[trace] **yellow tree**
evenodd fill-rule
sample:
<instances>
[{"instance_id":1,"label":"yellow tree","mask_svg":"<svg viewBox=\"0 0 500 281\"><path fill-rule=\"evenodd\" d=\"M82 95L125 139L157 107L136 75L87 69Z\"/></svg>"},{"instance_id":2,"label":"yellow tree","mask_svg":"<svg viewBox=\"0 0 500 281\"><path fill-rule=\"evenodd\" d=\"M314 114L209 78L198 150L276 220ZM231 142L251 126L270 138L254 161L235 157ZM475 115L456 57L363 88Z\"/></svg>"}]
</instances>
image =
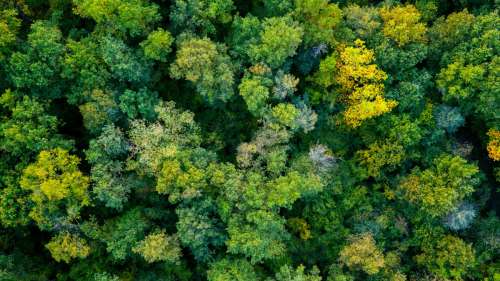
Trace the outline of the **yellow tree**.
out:
<instances>
[{"instance_id":1,"label":"yellow tree","mask_svg":"<svg viewBox=\"0 0 500 281\"><path fill-rule=\"evenodd\" d=\"M51 241L45 246L50 252L52 256L57 262L63 261L68 264L72 259L77 258L84 258L88 256L90 252L90 248L85 240L76 235L65 232L59 234L51 239Z\"/></svg>"},{"instance_id":2,"label":"yellow tree","mask_svg":"<svg viewBox=\"0 0 500 281\"><path fill-rule=\"evenodd\" d=\"M370 233L365 233L351 239L350 243L341 250L339 259L341 263L346 265L352 269L361 269L369 275L377 274L385 265L385 261L383 253L376 247L375 241Z\"/></svg>"},{"instance_id":3,"label":"yellow tree","mask_svg":"<svg viewBox=\"0 0 500 281\"><path fill-rule=\"evenodd\" d=\"M78 156L70 155L68 151L61 148L56 149L41 151L36 162L28 166L23 172L20 183L21 188L31 191L30 198L34 204L29 216L39 225L41 229L56 229L67 223L70 223L78 217L81 208L90 204L88 192L89 178L83 174L78 168L79 160Z\"/></svg>"},{"instance_id":4,"label":"yellow tree","mask_svg":"<svg viewBox=\"0 0 500 281\"><path fill-rule=\"evenodd\" d=\"M496 161L500 161L500 131L494 129L490 129L488 132L488 137L489 135L490 139L487 145L487 149L489 157L493 160Z\"/></svg>"},{"instance_id":5,"label":"yellow tree","mask_svg":"<svg viewBox=\"0 0 500 281\"><path fill-rule=\"evenodd\" d=\"M384 7L380 11L380 15L383 21L384 21L383 32L385 36L393 40L401 47L409 43L416 42L426 42L426 33L427 29L424 23L419 22L421 17L420 12L412 5L407 5L405 6L398 6L391 8Z\"/></svg>"},{"instance_id":6,"label":"yellow tree","mask_svg":"<svg viewBox=\"0 0 500 281\"><path fill-rule=\"evenodd\" d=\"M387 77L386 73L378 68L377 65L372 63L374 60L374 52L366 48L363 41L358 39L355 42L355 47L347 47L341 51L339 60L337 65L338 71L337 70L336 80L340 87L339 91L343 94L343 100L347 107L344 113L345 122L350 126L354 128L360 126L363 121L383 114L392 110L398 103L392 100L386 100L383 95L384 91L384 87L383 82Z\"/></svg>"}]
</instances>

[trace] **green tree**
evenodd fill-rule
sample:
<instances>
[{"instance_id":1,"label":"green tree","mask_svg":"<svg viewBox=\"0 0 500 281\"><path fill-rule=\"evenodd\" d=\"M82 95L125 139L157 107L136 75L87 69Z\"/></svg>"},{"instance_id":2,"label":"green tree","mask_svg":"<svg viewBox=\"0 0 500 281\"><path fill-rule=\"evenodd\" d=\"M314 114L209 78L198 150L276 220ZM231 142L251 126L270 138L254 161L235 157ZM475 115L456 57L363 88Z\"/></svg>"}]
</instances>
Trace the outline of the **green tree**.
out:
<instances>
[{"instance_id":1,"label":"green tree","mask_svg":"<svg viewBox=\"0 0 500 281\"><path fill-rule=\"evenodd\" d=\"M179 43L178 49L175 60L170 69L171 76L176 79L182 78L193 83L198 93L211 104L228 101L233 96L234 74L234 67L226 53L226 49L223 45L217 44L206 38L201 39L195 38L188 38Z\"/></svg>"},{"instance_id":2,"label":"green tree","mask_svg":"<svg viewBox=\"0 0 500 281\"><path fill-rule=\"evenodd\" d=\"M296 50L302 42L303 28L295 21L288 17L274 17L263 20L258 42L250 45L248 50L248 54L254 64L259 63L264 63L268 65L273 69L278 68L284 64L286 59L296 54Z\"/></svg>"},{"instance_id":3,"label":"green tree","mask_svg":"<svg viewBox=\"0 0 500 281\"><path fill-rule=\"evenodd\" d=\"M162 62L166 62L168 54L171 52L171 46L174 40L173 36L169 32L160 28L148 34L148 36L146 40L140 43L141 48L142 47L145 57Z\"/></svg>"},{"instance_id":4,"label":"green tree","mask_svg":"<svg viewBox=\"0 0 500 281\"><path fill-rule=\"evenodd\" d=\"M232 217L228 223L228 227L229 239L226 243L228 248L228 252L234 254L241 254L251 259L253 264L267 260L273 260L282 257L286 254L286 248L285 241L289 239L289 235L286 231L285 226L285 221L277 215L268 211L256 211L248 213L245 217L237 216Z\"/></svg>"},{"instance_id":5,"label":"green tree","mask_svg":"<svg viewBox=\"0 0 500 281\"><path fill-rule=\"evenodd\" d=\"M433 216L441 216L455 209L460 201L473 192L475 187L479 182L478 174L479 170L477 166L473 164L468 164L467 161L457 156L453 157L448 155L444 155L437 158L433 161L433 166L423 171L416 167L412 173L403 179L400 184L400 189L403 193L403 198L416 205L417 208Z\"/></svg>"},{"instance_id":6,"label":"green tree","mask_svg":"<svg viewBox=\"0 0 500 281\"><path fill-rule=\"evenodd\" d=\"M83 17L91 18L99 25L111 32L116 32L120 34L124 34L128 32L131 36L136 36L144 34L151 29L151 25L155 23L161 19L157 4L150 4L149 1L139 0L107 0L103 1L97 0L72 0L75 5L74 12Z\"/></svg>"},{"instance_id":7,"label":"green tree","mask_svg":"<svg viewBox=\"0 0 500 281\"><path fill-rule=\"evenodd\" d=\"M66 49L62 43L62 34L58 27L43 21L38 21L32 24L28 36L27 44L23 46L24 51L13 53L9 61L8 73L13 84L18 88L25 90L34 95L47 99L59 98L62 94L62 86L59 77L62 59Z\"/></svg>"},{"instance_id":8,"label":"green tree","mask_svg":"<svg viewBox=\"0 0 500 281\"><path fill-rule=\"evenodd\" d=\"M337 4L330 3L325 0L295 0L295 9L293 13L294 17L303 25L304 31L303 41L306 46L315 46L319 44L324 43L333 45L335 40L335 34L337 26L340 24L342 17L342 12Z\"/></svg>"},{"instance_id":9,"label":"green tree","mask_svg":"<svg viewBox=\"0 0 500 281\"><path fill-rule=\"evenodd\" d=\"M196 34L206 35L213 34L217 32L216 26L219 24L225 24L231 22L232 18L232 13L235 7L232 0L200 0L202 1L194 0L175 0L171 8L170 16L173 26L176 30L190 31Z\"/></svg>"},{"instance_id":10,"label":"green tree","mask_svg":"<svg viewBox=\"0 0 500 281\"><path fill-rule=\"evenodd\" d=\"M305 268L302 264L295 269L287 265L281 267L278 273L276 273L276 278L272 280L281 281L321 281L322 279L320 275L319 277L319 271L316 267L312 269L310 273L305 273Z\"/></svg>"},{"instance_id":11,"label":"green tree","mask_svg":"<svg viewBox=\"0 0 500 281\"><path fill-rule=\"evenodd\" d=\"M243 259L230 259L226 258L212 264L209 269L207 273L207 279L210 281L257 281L261 279L257 275L253 267L247 260Z\"/></svg>"},{"instance_id":12,"label":"green tree","mask_svg":"<svg viewBox=\"0 0 500 281\"><path fill-rule=\"evenodd\" d=\"M435 245L430 248L422 248L423 252L415 257L417 263L426 267L431 272L440 277L455 280L464 280L468 272L475 264L475 259L474 252L470 244L465 243L462 239L449 235L447 235L436 241Z\"/></svg>"}]
</instances>

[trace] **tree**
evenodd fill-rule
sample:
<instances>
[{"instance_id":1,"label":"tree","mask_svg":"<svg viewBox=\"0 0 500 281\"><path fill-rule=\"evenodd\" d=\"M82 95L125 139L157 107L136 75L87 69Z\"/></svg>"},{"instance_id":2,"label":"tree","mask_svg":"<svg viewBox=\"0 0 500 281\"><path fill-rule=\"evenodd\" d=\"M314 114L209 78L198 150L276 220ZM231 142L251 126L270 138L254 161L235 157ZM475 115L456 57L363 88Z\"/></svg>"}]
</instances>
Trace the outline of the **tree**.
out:
<instances>
[{"instance_id":1,"label":"tree","mask_svg":"<svg viewBox=\"0 0 500 281\"><path fill-rule=\"evenodd\" d=\"M294 17L303 24L304 30L304 44L307 46L316 46L322 43L327 44L333 44L336 28L341 21L343 14L337 4L332 4L325 0L296 0L295 3Z\"/></svg>"},{"instance_id":2,"label":"tree","mask_svg":"<svg viewBox=\"0 0 500 281\"><path fill-rule=\"evenodd\" d=\"M490 139L487 145L487 149L489 157L494 161L500 161L500 131L496 130L492 128L488 132L489 139Z\"/></svg>"},{"instance_id":3,"label":"tree","mask_svg":"<svg viewBox=\"0 0 500 281\"><path fill-rule=\"evenodd\" d=\"M435 115L437 126L438 126L444 129L449 133L453 133L457 131L457 129L463 125L465 121L464 117L461 115L460 111L456 108L450 107L446 105L443 105L436 108Z\"/></svg>"},{"instance_id":4,"label":"tree","mask_svg":"<svg viewBox=\"0 0 500 281\"><path fill-rule=\"evenodd\" d=\"M372 236L370 233L364 233L351 239L350 243L343 248L340 253L339 261L352 269L361 269L369 275L377 274L385 265L384 254L378 249Z\"/></svg>"},{"instance_id":5,"label":"tree","mask_svg":"<svg viewBox=\"0 0 500 281\"><path fill-rule=\"evenodd\" d=\"M33 95L50 99L62 97L61 81L58 79L62 64L61 64L65 49L62 43L62 34L58 27L43 21L38 21L31 25L31 30L28 36L28 44L24 45L23 52L16 52L10 57L8 71L12 83L18 88L28 91Z\"/></svg>"},{"instance_id":6,"label":"tree","mask_svg":"<svg viewBox=\"0 0 500 281\"><path fill-rule=\"evenodd\" d=\"M29 165L23 172L20 182L20 187L31 192L30 199L35 203L29 215L38 225L41 229L50 230L57 229L73 222L79 217L80 210L91 203L88 193L89 179L77 168L80 161L78 157L70 154L67 150L60 148L54 149L41 151L36 162Z\"/></svg>"},{"instance_id":7,"label":"tree","mask_svg":"<svg viewBox=\"0 0 500 281\"><path fill-rule=\"evenodd\" d=\"M425 42L426 38L425 36L426 30L425 24L420 22L420 12L412 5L408 5L404 6L397 6L393 8L389 8L385 7L380 10L380 15L383 21L384 21L383 32L385 36L394 40L400 47L412 42Z\"/></svg>"},{"instance_id":8,"label":"tree","mask_svg":"<svg viewBox=\"0 0 500 281\"><path fill-rule=\"evenodd\" d=\"M125 168L122 159L127 156L130 149L130 146L121 130L113 125L108 125L103 128L99 137L90 141L89 145L89 149L85 151L87 161L92 165L91 172L91 179L93 186L92 191L100 201L104 202L107 207L113 208L121 210L124 204L128 200L128 196L134 184L133 178L126 174Z\"/></svg>"},{"instance_id":9,"label":"tree","mask_svg":"<svg viewBox=\"0 0 500 281\"><path fill-rule=\"evenodd\" d=\"M67 94L68 102L72 104L80 104L88 101L88 94L97 89L106 89L108 83L111 78L111 74L101 54L99 44L99 39L92 36L83 38L79 41L70 40L65 44L68 51L64 58L62 69L61 77L65 79L71 84L70 88L71 92Z\"/></svg>"},{"instance_id":10,"label":"tree","mask_svg":"<svg viewBox=\"0 0 500 281\"><path fill-rule=\"evenodd\" d=\"M97 0L72 0L75 5L74 12L83 17L91 18L99 25L111 32L115 32L119 34L123 34L128 33L132 36L138 36L143 34L150 30L150 26L161 19L157 4L151 4L147 1L141 0L127 0L123 1L117 0L107 0L103 1Z\"/></svg>"},{"instance_id":11,"label":"tree","mask_svg":"<svg viewBox=\"0 0 500 281\"><path fill-rule=\"evenodd\" d=\"M259 63L264 63L274 69L279 68L285 61L289 57L295 55L297 49L302 42L303 30L301 26L295 21L288 17L275 17L265 19L262 23L262 28L259 37L259 41L249 46L248 53L251 60L254 64Z\"/></svg>"},{"instance_id":12,"label":"tree","mask_svg":"<svg viewBox=\"0 0 500 281\"><path fill-rule=\"evenodd\" d=\"M100 39L100 48L102 59L107 65L112 77L122 81L126 81L139 84L143 84L150 79L150 66L144 57L140 56L129 47L120 39L110 36L106 36Z\"/></svg>"},{"instance_id":13,"label":"tree","mask_svg":"<svg viewBox=\"0 0 500 281\"><path fill-rule=\"evenodd\" d=\"M149 263L161 261L168 262L178 262L181 255L181 251L178 239L176 235L169 236L165 233L165 229L160 231L154 232L146 236L145 239L137 243L137 244L133 249L132 247L132 251L139 254Z\"/></svg>"},{"instance_id":14,"label":"tree","mask_svg":"<svg viewBox=\"0 0 500 281\"><path fill-rule=\"evenodd\" d=\"M231 22L232 18L232 12L235 8L232 0L224 0L220 1L212 0L204 0L200 1L192 0L175 0L171 7L170 18L175 29L179 32L181 30L190 31L196 34L200 34L205 36L209 34L213 34L217 32L216 25L219 24L225 24Z\"/></svg>"},{"instance_id":15,"label":"tree","mask_svg":"<svg viewBox=\"0 0 500 281\"><path fill-rule=\"evenodd\" d=\"M122 112L126 114L130 119L135 119L141 117L147 120L154 120L156 117L155 107L159 102L158 93L150 91L146 88L141 88L139 91L125 90L123 94L119 96L119 106Z\"/></svg>"},{"instance_id":16,"label":"tree","mask_svg":"<svg viewBox=\"0 0 500 281\"><path fill-rule=\"evenodd\" d=\"M228 252L232 254L241 254L249 258L252 264L258 263L267 260L274 260L284 256L286 250L285 241L290 237L285 229L284 220L272 212L259 210L254 212L249 212L245 217L237 216L232 217L228 223L228 229L229 239L226 243L228 248Z\"/></svg>"},{"instance_id":17,"label":"tree","mask_svg":"<svg viewBox=\"0 0 500 281\"><path fill-rule=\"evenodd\" d=\"M446 235L436 242L436 244L431 248L423 248L423 253L416 256L415 258L418 263L426 267L431 272L442 278L447 278L453 280L463 280L468 271L474 266L475 262L474 252L470 244L467 244L459 238L450 235Z\"/></svg>"},{"instance_id":18,"label":"tree","mask_svg":"<svg viewBox=\"0 0 500 281\"><path fill-rule=\"evenodd\" d=\"M421 171L417 168L412 171L412 173L403 179L400 184L400 189L403 193L403 197L410 202L415 204L418 209L435 217L443 215L455 209L460 201L473 192L475 187L479 182L477 175L479 171L476 165L468 164L467 161L457 156L453 157L448 155L444 155L435 159L431 168Z\"/></svg>"},{"instance_id":19,"label":"tree","mask_svg":"<svg viewBox=\"0 0 500 281\"><path fill-rule=\"evenodd\" d=\"M368 149L358 151L357 156L360 160L361 164L366 167L370 176L377 177L381 175L382 169L386 167L391 170L395 169L403 160L405 156L404 146L396 143L374 143L369 145Z\"/></svg>"},{"instance_id":20,"label":"tree","mask_svg":"<svg viewBox=\"0 0 500 281\"><path fill-rule=\"evenodd\" d=\"M76 235L66 232L60 233L56 236L52 238L50 242L45 246L50 252L52 256L57 262L63 261L68 264L72 259L77 258L86 258L90 252L90 248L87 244L85 240Z\"/></svg>"},{"instance_id":21,"label":"tree","mask_svg":"<svg viewBox=\"0 0 500 281\"><path fill-rule=\"evenodd\" d=\"M212 264L209 269L207 273L207 279L210 281L255 281L260 280L255 272L253 267L247 260L243 259L231 259L225 258Z\"/></svg>"},{"instance_id":22,"label":"tree","mask_svg":"<svg viewBox=\"0 0 500 281\"><path fill-rule=\"evenodd\" d=\"M229 57L225 54L226 51L224 46L217 44L206 38L201 39L195 38L188 38L179 43L178 49L175 60L170 69L171 76L176 79L183 78L193 83L198 93L211 104L228 101L233 96L234 72L234 67L231 62Z\"/></svg>"},{"instance_id":23,"label":"tree","mask_svg":"<svg viewBox=\"0 0 500 281\"><path fill-rule=\"evenodd\" d=\"M456 231L465 229L469 227L472 223L477 215L477 211L473 205L469 203L462 203L445 218L445 226L452 230Z\"/></svg>"},{"instance_id":24,"label":"tree","mask_svg":"<svg viewBox=\"0 0 500 281\"><path fill-rule=\"evenodd\" d=\"M214 248L222 246L227 238L224 229L224 224L217 218L216 213L217 210L214 202L207 200L193 202L192 206L180 207L175 210L180 220L176 224L178 237L184 247L188 247L192 252L196 259L201 262L207 262L213 259L215 251Z\"/></svg>"},{"instance_id":25,"label":"tree","mask_svg":"<svg viewBox=\"0 0 500 281\"><path fill-rule=\"evenodd\" d=\"M392 100L387 100L383 98L384 86L382 83L388 76L374 64L370 64L374 59L373 51L366 49L363 41L357 39L355 47L346 47L340 54L340 59L338 63L338 71L336 77L337 82L340 87L339 91L344 94L347 107L344 113L345 122L350 126L354 128L359 127L364 120L372 118L391 111L398 103Z\"/></svg>"},{"instance_id":26,"label":"tree","mask_svg":"<svg viewBox=\"0 0 500 281\"><path fill-rule=\"evenodd\" d=\"M103 226L99 226L96 222L90 221L81 227L85 234L90 237L106 244L106 250L114 261L122 261L131 256L133 248L138 245L146 237L145 232L149 226L149 222L142 212L140 206L122 213L119 216L106 220Z\"/></svg>"},{"instance_id":27,"label":"tree","mask_svg":"<svg viewBox=\"0 0 500 281\"><path fill-rule=\"evenodd\" d=\"M0 62L3 62L11 51L12 46L13 47L16 40L16 37L21 25L21 21L16 17L18 13L13 9L6 9L0 11L0 56Z\"/></svg>"},{"instance_id":28,"label":"tree","mask_svg":"<svg viewBox=\"0 0 500 281\"><path fill-rule=\"evenodd\" d=\"M148 34L148 36L146 40L140 43L141 48L142 47L145 57L162 62L166 62L168 54L171 52L171 44L173 43L174 39L170 33L166 31L160 28Z\"/></svg>"},{"instance_id":29,"label":"tree","mask_svg":"<svg viewBox=\"0 0 500 281\"><path fill-rule=\"evenodd\" d=\"M155 107L155 111L158 117L157 121L153 123L147 123L143 120L133 120L128 134L131 142L134 146L136 157L134 166L139 166L142 173L154 174L162 169L164 159L172 158L179 149L197 147L201 143L200 132L200 127L195 123L193 113L175 108L175 103L171 102L162 102Z\"/></svg>"},{"instance_id":30,"label":"tree","mask_svg":"<svg viewBox=\"0 0 500 281\"><path fill-rule=\"evenodd\" d=\"M4 108L8 114L2 116L0 126L0 149L5 155L9 154L18 159L18 162L28 162L37 154L42 150L58 147L71 148L72 142L64 139L62 135L58 134L57 128L59 123L57 117L47 113L47 106L41 103L38 99L25 96L21 98L16 97L17 95L8 89L0 98L0 107Z\"/></svg>"},{"instance_id":31,"label":"tree","mask_svg":"<svg viewBox=\"0 0 500 281\"><path fill-rule=\"evenodd\" d=\"M267 86L270 84L270 81L264 77L245 75L241 82L239 86L239 92L246 104L249 111L255 116L263 116L268 100L270 97L270 92Z\"/></svg>"},{"instance_id":32,"label":"tree","mask_svg":"<svg viewBox=\"0 0 500 281\"><path fill-rule=\"evenodd\" d=\"M112 124L114 122L118 121L120 112L117 103L116 103L112 92L104 91L96 89L92 91L89 95L89 101L79 106L80 112L83 118L83 122L86 129L92 134L98 134L104 126Z\"/></svg>"},{"instance_id":33,"label":"tree","mask_svg":"<svg viewBox=\"0 0 500 281\"><path fill-rule=\"evenodd\" d=\"M276 278L272 280L281 281L321 281L322 279L317 268L313 268L309 274L305 273L305 268L302 264L295 269L288 265L285 265L280 268L279 272L276 273Z\"/></svg>"}]
</instances>

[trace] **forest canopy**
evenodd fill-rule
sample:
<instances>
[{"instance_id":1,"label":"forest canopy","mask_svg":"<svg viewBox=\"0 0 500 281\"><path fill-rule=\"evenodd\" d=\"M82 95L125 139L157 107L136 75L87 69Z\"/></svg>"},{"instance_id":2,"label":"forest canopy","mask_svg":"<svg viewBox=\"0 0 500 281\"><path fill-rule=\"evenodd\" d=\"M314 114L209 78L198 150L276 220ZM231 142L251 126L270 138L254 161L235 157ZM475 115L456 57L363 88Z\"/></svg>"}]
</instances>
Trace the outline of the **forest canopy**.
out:
<instances>
[{"instance_id":1,"label":"forest canopy","mask_svg":"<svg viewBox=\"0 0 500 281\"><path fill-rule=\"evenodd\" d=\"M500 281L500 20L497 0L488 0L140 0L0 0L0 281L348 281Z\"/></svg>"}]
</instances>

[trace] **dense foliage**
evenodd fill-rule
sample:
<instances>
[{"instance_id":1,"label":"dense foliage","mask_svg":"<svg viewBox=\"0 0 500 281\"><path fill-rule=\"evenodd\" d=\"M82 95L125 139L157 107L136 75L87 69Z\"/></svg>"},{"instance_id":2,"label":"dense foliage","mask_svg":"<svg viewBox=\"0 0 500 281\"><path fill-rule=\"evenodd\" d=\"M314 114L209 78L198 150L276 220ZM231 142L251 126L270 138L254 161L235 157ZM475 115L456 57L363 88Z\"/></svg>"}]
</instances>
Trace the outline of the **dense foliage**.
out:
<instances>
[{"instance_id":1,"label":"dense foliage","mask_svg":"<svg viewBox=\"0 0 500 281\"><path fill-rule=\"evenodd\" d=\"M0 5L0 281L132 281L208 280L213 281L500 281L500 222L499 218L500 156L500 21L497 0L385 0L1 0Z\"/></svg>"}]
</instances>

